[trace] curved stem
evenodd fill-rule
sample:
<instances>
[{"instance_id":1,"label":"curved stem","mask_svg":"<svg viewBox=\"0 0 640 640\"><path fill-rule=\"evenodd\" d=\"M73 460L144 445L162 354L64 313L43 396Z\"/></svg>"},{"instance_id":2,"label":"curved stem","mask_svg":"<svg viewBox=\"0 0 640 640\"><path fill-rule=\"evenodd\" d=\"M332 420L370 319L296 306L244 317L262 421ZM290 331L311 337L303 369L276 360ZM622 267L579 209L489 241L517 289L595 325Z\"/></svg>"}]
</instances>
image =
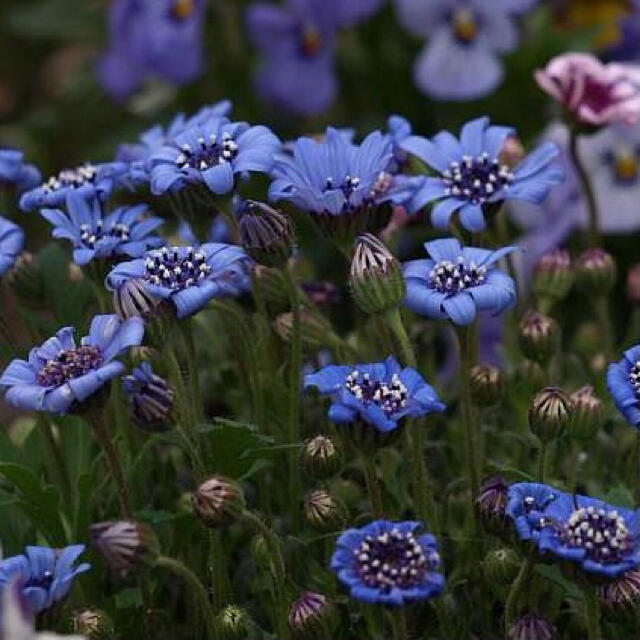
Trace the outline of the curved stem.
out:
<instances>
[{"instance_id":1,"label":"curved stem","mask_svg":"<svg viewBox=\"0 0 640 640\"><path fill-rule=\"evenodd\" d=\"M129 492L117 450L108 432L103 414L100 412L94 416L93 423L94 432L103 450L113 479L116 485L118 498L120 503L121 511L124 518L129 520L133 519L133 513L131 508Z\"/></svg>"},{"instance_id":2,"label":"curved stem","mask_svg":"<svg viewBox=\"0 0 640 640\"><path fill-rule=\"evenodd\" d=\"M288 284L290 301L293 321L291 339L291 350L289 378L289 386L288 427L287 432L289 444L293 445L300 441L300 379L302 363L301 328L300 303L298 288L289 264L283 270ZM291 508L291 513L294 531L298 530L300 493L297 449L292 447L289 453L289 492Z\"/></svg>"},{"instance_id":3,"label":"curved stem","mask_svg":"<svg viewBox=\"0 0 640 640\"><path fill-rule=\"evenodd\" d=\"M586 198L589 217L589 242L590 246L598 246L600 242L599 234L597 205L592 185L586 170L580 159L578 148L578 131L573 127L570 132L569 149L570 156L577 173Z\"/></svg>"},{"instance_id":4,"label":"curved stem","mask_svg":"<svg viewBox=\"0 0 640 640\"><path fill-rule=\"evenodd\" d=\"M534 565L534 550L532 550L523 563L517 576L511 586L505 605L505 637L509 637L509 632L514 620L520 595L525 585L528 583L530 575Z\"/></svg>"},{"instance_id":5,"label":"curved stem","mask_svg":"<svg viewBox=\"0 0 640 640\"><path fill-rule=\"evenodd\" d=\"M584 591L588 640L601 640L600 617L600 606L597 593L594 587L586 587Z\"/></svg>"},{"instance_id":6,"label":"curved stem","mask_svg":"<svg viewBox=\"0 0 640 640\"><path fill-rule=\"evenodd\" d=\"M208 595L202 583L196 575L185 565L176 559L165 556L160 556L156 562L156 566L166 569L181 578L188 587L201 608L202 615L204 619L208 637L212 638L216 637L216 629L215 620Z\"/></svg>"},{"instance_id":7,"label":"curved stem","mask_svg":"<svg viewBox=\"0 0 640 640\"><path fill-rule=\"evenodd\" d=\"M373 458L369 455L363 454L361 458L365 480L371 503L372 512L375 519L379 519L384 517L383 505L380 484L377 475Z\"/></svg>"},{"instance_id":8,"label":"curved stem","mask_svg":"<svg viewBox=\"0 0 640 640\"><path fill-rule=\"evenodd\" d=\"M396 307L385 314L386 320L398 344L400 354L402 363L406 366L416 368L416 359L409 337L403 324L399 309Z\"/></svg>"}]
</instances>

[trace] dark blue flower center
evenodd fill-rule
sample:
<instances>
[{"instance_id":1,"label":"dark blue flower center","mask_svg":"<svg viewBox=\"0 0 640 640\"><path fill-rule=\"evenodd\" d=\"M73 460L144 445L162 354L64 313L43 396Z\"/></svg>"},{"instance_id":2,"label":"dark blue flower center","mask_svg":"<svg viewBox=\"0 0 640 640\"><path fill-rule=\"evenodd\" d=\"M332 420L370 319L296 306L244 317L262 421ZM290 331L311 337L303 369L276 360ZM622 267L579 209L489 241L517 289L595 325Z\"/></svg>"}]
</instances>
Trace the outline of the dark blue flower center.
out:
<instances>
[{"instance_id":1,"label":"dark blue flower center","mask_svg":"<svg viewBox=\"0 0 640 640\"><path fill-rule=\"evenodd\" d=\"M206 263L206 255L199 251L195 251L192 247L188 247L185 252L181 252L179 247L163 248L149 254L145 262L145 271L144 278L153 285L160 286L176 290L182 290L194 285L206 278L211 271L211 267Z\"/></svg>"},{"instance_id":2,"label":"dark blue flower center","mask_svg":"<svg viewBox=\"0 0 640 640\"><path fill-rule=\"evenodd\" d=\"M74 169L66 169L59 172L57 176L51 176L43 185L44 192L53 192L65 188L76 188L88 183L94 183L97 175L97 168L88 163Z\"/></svg>"},{"instance_id":3,"label":"dark blue flower center","mask_svg":"<svg viewBox=\"0 0 640 640\"><path fill-rule=\"evenodd\" d=\"M47 570L38 576L34 576L29 579L25 585L27 587L36 587L48 590L52 583L55 577L53 572Z\"/></svg>"},{"instance_id":4,"label":"dark blue flower center","mask_svg":"<svg viewBox=\"0 0 640 640\"><path fill-rule=\"evenodd\" d=\"M631 368L629 375L629 380L630 384L634 391L637 399L640 401L640 360L638 360Z\"/></svg>"},{"instance_id":5,"label":"dark blue flower center","mask_svg":"<svg viewBox=\"0 0 640 640\"><path fill-rule=\"evenodd\" d=\"M194 149L188 143L184 143L179 149L180 152L175 161L176 165L181 169L193 168L200 171L204 171L220 164L224 164L233 160L237 156L238 148L237 144L228 132L225 132L221 135L211 134L208 140L203 137L198 138L198 146Z\"/></svg>"},{"instance_id":6,"label":"dark blue flower center","mask_svg":"<svg viewBox=\"0 0 640 640\"><path fill-rule=\"evenodd\" d=\"M506 189L515 177L507 165L501 165L497 158L491 160L486 152L474 158L467 155L463 156L461 163L453 161L449 168L443 172L442 177L447 195L463 198L474 204L482 204L494 194L502 189Z\"/></svg>"},{"instance_id":7,"label":"dark blue flower center","mask_svg":"<svg viewBox=\"0 0 640 640\"><path fill-rule=\"evenodd\" d=\"M619 562L625 554L629 552L633 544L632 537L622 517L614 510L597 509L592 506L576 509L571 515L569 519L562 527L559 533L560 539L568 546L581 548L585 550L588 558L597 562L605 564L611 564Z\"/></svg>"},{"instance_id":8,"label":"dark blue flower center","mask_svg":"<svg viewBox=\"0 0 640 640\"><path fill-rule=\"evenodd\" d=\"M433 289L441 293L448 295L455 295L467 289L483 284L486 278L487 266L478 266L474 263L466 264L463 257L459 257L456 263L446 260L444 260L434 265L429 274L429 286Z\"/></svg>"},{"instance_id":9,"label":"dark blue flower center","mask_svg":"<svg viewBox=\"0 0 640 640\"><path fill-rule=\"evenodd\" d=\"M91 249L95 248L96 243L103 239L114 239L121 242L128 242L130 235L130 229L128 225L121 223L112 223L108 229L103 229L103 220L98 220L95 230L92 230L90 226L86 224L80 225L81 237L81 242L86 246Z\"/></svg>"},{"instance_id":10,"label":"dark blue flower center","mask_svg":"<svg viewBox=\"0 0 640 640\"><path fill-rule=\"evenodd\" d=\"M103 357L101 352L97 347L86 345L85 345L61 351L53 358L47 361L37 374L37 381L40 386L61 386L69 380L82 376L99 367L103 361Z\"/></svg>"},{"instance_id":11,"label":"dark blue flower center","mask_svg":"<svg viewBox=\"0 0 640 640\"><path fill-rule=\"evenodd\" d=\"M403 589L414 587L423 583L428 573L438 568L440 560L437 552L423 548L411 532L404 533L395 528L377 536L366 536L360 545L353 550L356 571L363 583L370 587L386 592L390 591L395 587Z\"/></svg>"},{"instance_id":12,"label":"dark blue flower center","mask_svg":"<svg viewBox=\"0 0 640 640\"><path fill-rule=\"evenodd\" d=\"M356 176L352 176L347 174L342 182L337 183L332 176L327 177L324 191L340 190L342 191L348 204L348 202L351 196L360 185L360 179Z\"/></svg>"},{"instance_id":13,"label":"dark blue flower center","mask_svg":"<svg viewBox=\"0 0 640 640\"><path fill-rule=\"evenodd\" d=\"M394 373L390 381L372 380L368 373L361 373L357 370L355 370L347 376L344 387L365 405L374 404L378 406L389 416L400 410L406 405L408 398L408 392L407 388L401 381L397 374Z\"/></svg>"}]
</instances>

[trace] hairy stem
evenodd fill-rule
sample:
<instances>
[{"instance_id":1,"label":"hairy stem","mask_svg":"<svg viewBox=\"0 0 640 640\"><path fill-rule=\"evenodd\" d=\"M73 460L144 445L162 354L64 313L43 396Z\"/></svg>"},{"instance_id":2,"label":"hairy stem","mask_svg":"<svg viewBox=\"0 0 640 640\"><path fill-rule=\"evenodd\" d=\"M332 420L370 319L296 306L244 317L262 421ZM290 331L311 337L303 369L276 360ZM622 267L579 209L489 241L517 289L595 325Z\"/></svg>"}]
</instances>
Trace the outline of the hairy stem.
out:
<instances>
[{"instance_id":1,"label":"hairy stem","mask_svg":"<svg viewBox=\"0 0 640 640\"><path fill-rule=\"evenodd\" d=\"M572 128L570 133L569 148L570 156L577 173L586 198L589 218L589 245L593 247L600 245L598 217L597 205L592 185L588 174L580 158L578 147L578 133L576 129Z\"/></svg>"}]
</instances>

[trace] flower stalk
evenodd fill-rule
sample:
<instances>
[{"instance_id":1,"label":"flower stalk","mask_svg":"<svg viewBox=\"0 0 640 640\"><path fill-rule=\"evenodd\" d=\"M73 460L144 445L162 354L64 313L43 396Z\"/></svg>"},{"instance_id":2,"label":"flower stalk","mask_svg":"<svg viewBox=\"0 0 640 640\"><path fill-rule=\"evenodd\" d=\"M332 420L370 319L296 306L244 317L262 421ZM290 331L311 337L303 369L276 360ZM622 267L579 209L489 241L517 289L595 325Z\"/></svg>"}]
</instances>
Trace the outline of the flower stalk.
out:
<instances>
[{"instance_id":1,"label":"flower stalk","mask_svg":"<svg viewBox=\"0 0 640 640\"><path fill-rule=\"evenodd\" d=\"M588 228L589 246L593 247L600 246L598 215L596 200L592 185L588 174L581 160L578 148L579 136L579 132L575 126L570 128L569 149L569 153L573 164L575 168L587 202L589 229Z\"/></svg>"}]
</instances>

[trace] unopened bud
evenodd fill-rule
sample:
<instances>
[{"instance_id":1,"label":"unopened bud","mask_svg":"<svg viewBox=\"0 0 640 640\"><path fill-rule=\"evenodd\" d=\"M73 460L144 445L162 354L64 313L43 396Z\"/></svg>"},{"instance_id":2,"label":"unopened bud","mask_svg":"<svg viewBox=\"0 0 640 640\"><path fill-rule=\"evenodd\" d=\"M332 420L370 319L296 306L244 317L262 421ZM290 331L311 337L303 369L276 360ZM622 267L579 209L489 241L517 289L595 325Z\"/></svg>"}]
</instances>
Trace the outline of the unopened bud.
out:
<instances>
[{"instance_id":1,"label":"unopened bud","mask_svg":"<svg viewBox=\"0 0 640 640\"><path fill-rule=\"evenodd\" d=\"M543 442L550 442L559 436L570 422L573 409L571 401L560 388L553 387L546 387L534 397L529 410L529 425L532 432Z\"/></svg>"},{"instance_id":2,"label":"unopened bud","mask_svg":"<svg viewBox=\"0 0 640 640\"><path fill-rule=\"evenodd\" d=\"M501 373L499 369L490 365L484 364L479 364L472 368L470 374L470 381L471 395L474 403L480 407L488 407L496 404L501 397L503 392L503 382Z\"/></svg>"},{"instance_id":3,"label":"unopened bud","mask_svg":"<svg viewBox=\"0 0 640 640\"><path fill-rule=\"evenodd\" d=\"M228 526L241 515L245 508L244 496L241 488L236 482L221 476L213 476L201 484L193 495L192 500L194 512L200 521L208 527L215 528Z\"/></svg>"},{"instance_id":4,"label":"unopened bud","mask_svg":"<svg viewBox=\"0 0 640 640\"><path fill-rule=\"evenodd\" d=\"M334 604L324 595L312 592L305 592L292 604L289 614L288 621L294 640L325 640L332 637L337 621L337 612Z\"/></svg>"},{"instance_id":5,"label":"unopened bud","mask_svg":"<svg viewBox=\"0 0 640 640\"><path fill-rule=\"evenodd\" d=\"M525 150L519 138L514 135L508 135L505 139L498 155L498 159L501 165L506 165L511 168L513 168L518 165L525 155Z\"/></svg>"},{"instance_id":6,"label":"unopened bud","mask_svg":"<svg viewBox=\"0 0 640 640\"><path fill-rule=\"evenodd\" d=\"M527 614L517 619L508 631L508 640L556 640L558 637L558 632L556 627L550 620L543 616L536 614Z\"/></svg>"},{"instance_id":7,"label":"unopened bud","mask_svg":"<svg viewBox=\"0 0 640 640\"><path fill-rule=\"evenodd\" d=\"M521 563L517 553L512 549L505 547L490 551L485 557L482 562L483 574L487 583L492 589L498 587L499 589L511 584L518 574Z\"/></svg>"},{"instance_id":8,"label":"unopened bud","mask_svg":"<svg viewBox=\"0 0 640 640\"><path fill-rule=\"evenodd\" d=\"M640 305L640 263L636 263L629 271L627 275L626 288L628 300L635 305Z\"/></svg>"},{"instance_id":9,"label":"unopened bud","mask_svg":"<svg viewBox=\"0 0 640 640\"><path fill-rule=\"evenodd\" d=\"M554 300L559 300L564 298L569 291L573 283L574 279L570 255L568 251L561 249L556 249L542 256L542 257L535 266L533 278L533 289L536 295L541 298L548 298Z\"/></svg>"},{"instance_id":10,"label":"unopened bud","mask_svg":"<svg viewBox=\"0 0 640 640\"><path fill-rule=\"evenodd\" d=\"M221 640L245 640L254 624L248 612L244 609L236 605L231 604L224 607L217 615L217 625L220 631L221 636Z\"/></svg>"},{"instance_id":11,"label":"unopened bud","mask_svg":"<svg viewBox=\"0 0 640 640\"><path fill-rule=\"evenodd\" d=\"M36 308L46 307L45 282L41 267L38 258L29 252L23 251L16 259L13 266L6 274L6 280L19 298L29 306Z\"/></svg>"},{"instance_id":12,"label":"unopened bud","mask_svg":"<svg viewBox=\"0 0 640 640\"><path fill-rule=\"evenodd\" d=\"M166 380L155 374L149 362L144 362L129 375L123 377L123 385L128 398L134 424L144 431L163 431L170 427L170 419L174 406L175 391Z\"/></svg>"},{"instance_id":13,"label":"unopened bud","mask_svg":"<svg viewBox=\"0 0 640 640\"><path fill-rule=\"evenodd\" d=\"M335 475L342 465L342 451L333 438L325 435L318 435L306 441L301 451L300 458L300 463L303 470L309 477L317 479L324 479Z\"/></svg>"},{"instance_id":14,"label":"unopened bud","mask_svg":"<svg viewBox=\"0 0 640 640\"><path fill-rule=\"evenodd\" d=\"M584 439L588 439L592 438L598 428L602 418L602 401L595 395L593 387L589 386L585 386L570 395L570 399L572 403L573 409L570 430L573 437Z\"/></svg>"},{"instance_id":15,"label":"unopened bud","mask_svg":"<svg viewBox=\"0 0 640 640\"><path fill-rule=\"evenodd\" d=\"M476 509L483 526L488 530L495 533L501 533L505 528L507 521L505 511L508 500L508 484L504 477L497 475L485 480L480 487L479 492L475 500Z\"/></svg>"},{"instance_id":16,"label":"unopened bud","mask_svg":"<svg viewBox=\"0 0 640 640\"><path fill-rule=\"evenodd\" d=\"M607 294L614 286L616 279L616 264L613 258L610 254L599 248L591 248L582 253L577 261L576 268L576 280L579 287L589 295L600 296Z\"/></svg>"},{"instance_id":17,"label":"unopened bud","mask_svg":"<svg viewBox=\"0 0 640 640\"><path fill-rule=\"evenodd\" d=\"M96 609L86 609L75 613L72 618L71 625L73 633L77 634L84 637L88 640L108 640L114 636L114 629L113 624L107 614L100 610Z\"/></svg>"},{"instance_id":18,"label":"unopened bud","mask_svg":"<svg viewBox=\"0 0 640 640\"><path fill-rule=\"evenodd\" d=\"M640 602L640 571L636 570L629 570L616 579L604 582L597 587L597 592L599 599L603 606L612 611L627 610L631 611L636 610Z\"/></svg>"},{"instance_id":19,"label":"unopened bud","mask_svg":"<svg viewBox=\"0 0 640 640\"><path fill-rule=\"evenodd\" d=\"M304 504L304 511L305 517L311 526L320 531L325 532L338 530L343 528L346 522L347 513L344 505L330 493L323 489L318 489L311 492L306 498Z\"/></svg>"},{"instance_id":20,"label":"unopened bud","mask_svg":"<svg viewBox=\"0 0 640 640\"><path fill-rule=\"evenodd\" d=\"M552 318L536 311L530 310L524 316L519 325L519 342L522 352L527 358L544 366L547 364L559 349L560 335L560 331L558 323Z\"/></svg>"}]
</instances>

